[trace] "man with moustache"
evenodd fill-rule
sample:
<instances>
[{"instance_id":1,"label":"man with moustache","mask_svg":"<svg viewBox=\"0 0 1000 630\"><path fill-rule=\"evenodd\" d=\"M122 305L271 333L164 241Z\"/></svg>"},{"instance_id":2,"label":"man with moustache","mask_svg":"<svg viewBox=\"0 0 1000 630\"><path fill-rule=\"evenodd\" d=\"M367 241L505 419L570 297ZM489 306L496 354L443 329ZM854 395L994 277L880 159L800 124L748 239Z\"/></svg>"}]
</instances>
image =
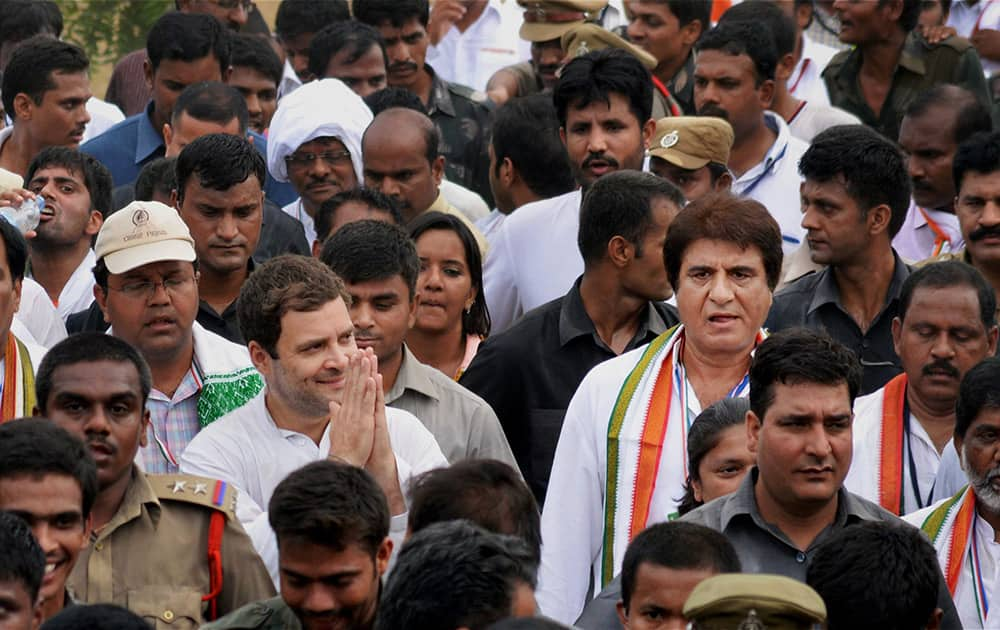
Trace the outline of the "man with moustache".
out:
<instances>
[{"instance_id":1,"label":"man with moustache","mask_svg":"<svg viewBox=\"0 0 1000 630\"><path fill-rule=\"evenodd\" d=\"M232 510L237 496L234 488L214 479L177 475L145 475L135 463L138 448L146 443L150 415L144 406L153 384L148 365L134 348L118 338L98 333L84 333L56 344L39 367L36 382L37 415L42 415L85 442L97 465L97 492L91 514L92 542L80 555L67 583L80 603L111 603L126 607L160 628L179 623L196 625L273 594L273 587L265 568Z\"/></svg>"},{"instance_id":2,"label":"man with moustache","mask_svg":"<svg viewBox=\"0 0 1000 630\"><path fill-rule=\"evenodd\" d=\"M484 290L495 333L504 330L524 313L567 293L584 268L576 238L579 227L579 212L584 192L598 178L610 172L626 169L641 170L647 145L656 124L650 117L652 98L651 75L637 58L622 50L605 49L577 57L565 66L553 93L562 140L567 150L575 179L582 189L549 199L526 204L510 215L495 233L493 248L484 265Z\"/></svg>"},{"instance_id":3,"label":"man with moustache","mask_svg":"<svg viewBox=\"0 0 1000 630\"><path fill-rule=\"evenodd\" d=\"M973 367L962 379L955 411L954 443L968 479L968 486L952 497L905 517L906 521L921 528L931 540L965 630L995 627L996 621L990 614L987 603L995 592L995 561L993 551L1000 524L1000 468L997 464L997 450L1000 437L1000 360L991 357Z\"/></svg>"},{"instance_id":4,"label":"man with moustache","mask_svg":"<svg viewBox=\"0 0 1000 630\"><path fill-rule=\"evenodd\" d=\"M931 505L933 492L951 476L962 476L956 459L945 457L955 431L955 406L961 380L969 369L996 351L998 330L995 316L996 300L991 288L978 271L960 262L951 261L925 265L906 279L900 292L899 314L892 322L893 341L904 371L876 392L859 398L854 405L854 452L851 469L844 483L848 489L898 515L907 514Z\"/></svg>"}]
</instances>

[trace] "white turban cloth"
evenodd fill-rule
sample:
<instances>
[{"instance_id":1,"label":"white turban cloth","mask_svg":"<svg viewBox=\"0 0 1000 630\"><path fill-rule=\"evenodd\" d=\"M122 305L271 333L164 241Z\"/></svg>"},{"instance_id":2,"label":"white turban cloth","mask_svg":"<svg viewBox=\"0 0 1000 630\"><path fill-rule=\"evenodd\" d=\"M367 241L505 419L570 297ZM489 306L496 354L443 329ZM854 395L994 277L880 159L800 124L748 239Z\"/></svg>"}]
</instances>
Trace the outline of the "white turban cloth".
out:
<instances>
[{"instance_id":1,"label":"white turban cloth","mask_svg":"<svg viewBox=\"0 0 1000 630\"><path fill-rule=\"evenodd\" d=\"M270 173L277 181L288 182L285 157L293 153L303 144L320 137L335 137L342 143L349 153L359 186L363 180L361 139L364 132L373 119L372 113L360 96L339 80L330 78L304 84L281 100L270 124L267 142L267 162Z\"/></svg>"}]
</instances>

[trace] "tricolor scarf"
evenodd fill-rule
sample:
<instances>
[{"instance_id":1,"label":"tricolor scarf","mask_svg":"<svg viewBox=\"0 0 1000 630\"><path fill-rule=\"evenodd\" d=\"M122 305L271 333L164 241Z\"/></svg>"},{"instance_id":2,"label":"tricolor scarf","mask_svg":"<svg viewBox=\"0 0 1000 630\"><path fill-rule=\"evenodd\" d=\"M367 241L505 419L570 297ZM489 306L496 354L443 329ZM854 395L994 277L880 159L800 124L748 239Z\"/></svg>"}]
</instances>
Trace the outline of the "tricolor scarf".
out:
<instances>
[{"instance_id":1,"label":"tricolor scarf","mask_svg":"<svg viewBox=\"0 0 1000 630\"><path fill-rule=\"evenodd\" d=\"M35 396L34 368L27 346L8 331L5 345L3 385L2 396L0 400L0 421L5 422L12 419L31 415L36 405Z\"/></svg>"},{"instance_id":2,"label":"tricolor scarf","mask_svg":"<svg viewBox=\"0 0 1000 630\"><path fill-rule=\"evenodd\" d=\"M601 588L613 579L615 568L621 564L627 545L647 524L670 419L681 421L684 435L687 431L686 383L683 377L675 384L675 375L683 351L684 327L679 325L664 333L651 342L625 380L612 411L608 427L606 483L604 498L604 526L602 552ZM687 452L686 443L668 444L668 457L681 459L686 470ZM747 387L737 387L731 395L746 396ZM763 330L757 337L756 343L760 343L764 336Z\"/></svg>"},{"instance_id":3,"label":"tricolor scarf","mask_svg":"<svg viewBox=\"0 0 1000 630\"><path fill-rule=\"evenodd\" d=\"M229 341L204 329L201 325L195 322L193 326L194 354L200 371L201 385L197 406L199 423L202 428L250 401L263 389L263 379L250 360L247 348Z\"/></svg>"},{"instance_id":4,"label":"tricolor scarf","mask_svg":"<svg viewBox=\"0 0 1000 630\"><path fill-rule=\"evenodd\" d=\"M904 442L904 415L907 379L906 374L902 373L889 381L884 388L882 415L878 443L879 460L877 474L880 506L896 515L900 515L903 504L904 482L903 448ZM915 492L920 493L919 488L914 488Z\"/></svg>"}]
</instances>

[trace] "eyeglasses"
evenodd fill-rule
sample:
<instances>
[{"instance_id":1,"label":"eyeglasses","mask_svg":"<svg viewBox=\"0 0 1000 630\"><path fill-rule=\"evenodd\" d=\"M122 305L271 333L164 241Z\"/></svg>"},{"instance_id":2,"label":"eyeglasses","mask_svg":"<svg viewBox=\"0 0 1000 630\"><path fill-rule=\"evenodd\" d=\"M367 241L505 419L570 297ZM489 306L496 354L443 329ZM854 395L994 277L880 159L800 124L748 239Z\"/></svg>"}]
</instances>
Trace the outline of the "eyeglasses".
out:
<instances>
[{"instance_id":1,"label":"eyeglasses","mask_svg":"<svg viewBox=\"0 0 1000 630\"><path fill-rule=\"evenodd\" d=\"M154 295L157 287L162 286L165 292L172 296L188 291L195 281L194 276L172 276L156 282L145 280L125 283L120 287L114 287L109 284L108 288L120 292L127 298L135 300L148 299Z\"/></svg>"},{"instance_id":2,"label":"eyeglasses","mask_svg":"<svg viewBox=\"0 0 1000 630\"><path fill-rule=\"evenodd\" d=\"M290 167L303 168L311 166L317 158L322 159L328 166L335 166L346 163L350 163L351 157L349 152L345 150L343 151L326 151L319 153L295 153L285 156L286 165Z\"/></svg>"},{"instance_id":3,"label":"eyeglasses","mask_svg":"<svg viewBox=\"0 0 1000 630\"><path fill-rule=\"evenodd\" d=\"M230 10L238 8L242 8L248 14L254 9L254 0L206 0L210 3L219 6L220 8Z\"/></svg>"}]
</instances>

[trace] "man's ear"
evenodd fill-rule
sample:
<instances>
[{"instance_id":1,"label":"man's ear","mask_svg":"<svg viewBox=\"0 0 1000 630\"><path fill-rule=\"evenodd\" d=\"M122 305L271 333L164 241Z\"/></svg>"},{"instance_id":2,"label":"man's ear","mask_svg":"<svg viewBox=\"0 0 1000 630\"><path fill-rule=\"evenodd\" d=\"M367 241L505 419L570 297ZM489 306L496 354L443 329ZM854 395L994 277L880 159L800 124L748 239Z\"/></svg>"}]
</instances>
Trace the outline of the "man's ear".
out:
<instances>
[{"instance_id":1,"label":"man's ear","mask_svg":"<svg viewBox=\"0 0 1000 630\"><path fill-rule=\"evenodd\" d=\"M684 46L688 47L693 46L700 37L704 30L704 27L700 20L692 20L680 28L679 35Z\"/></svg>"},{"instance_id":2,"label":"man's ear","mask_svg":"<svg viewBox=\"0 0 1000 630\"><path fill-rule=\"evenodd\" d=\"M387 536L382 542L377 551L375 560L376 562L376 572L380 578L384 574L388 567L394 544L391 538Z\"/></svg>"},{"instance_id":3,"label":"man's ear","mask_svg":"<svg viewBox=\"0 0 1000 630\"><path fill-rule=\"evenodd\" d=\"M139 442L140 447L146 447L148 444L148 431L151 421L151 415L148 408L144 410L141 422L141 430Z\"/></svg>"},{"instance_id":4,"label":"man's ear","mask_svg":"<svg viewBox=\"0 0 1000 630\"><path fill-rule=\"evenodd\" d=\"M619 622L624 630L628 630L629 626L627 612L625 609L623 601L620 598L616 604L616 610Z\"/></svg>"},{"instance_id":5,"label":"man's ear","mask_svg":"<svg viewBox=\"0 0 1000 630\"><path fill-rule=\"evenodd\" d=\"M606 252L609 259L615 267L620 269L626 267L635 257L635 246L622 236L616 234L608 243Z\"/></svg>"},{"instance_id":6,"label":"man's ear","mask_svg":"<svg viewBox=\"0 0 1000 630\"><path fill-rule=\"evenodd\" d=\"M162 134L164 141L164 146L168 146L172 143L173 132L171 124L169 122L163 124L162 130Z\"/></svg>"},{"instance_id":7,"label":"man's ear","mask_svg":"<svg viewBox=\"0 0 1000 630\"><path fill-rule=\"evenodd\" d=\"M932 613L930 618L925 626L926 630L940 630L943 616L943 610L940 608L935 608Z\"/></svg>"},{"instance_id":8,"label":"man's ear","mask_svg":"<svg viewBox=\"0 0 1000 630\"><path fill-rule=\"evenodd\" d=\"M440 185L444 175L445 165L445 158L443 155L439 155L431 164L432 177L434 178L436 185Z\"/></svg>"},{"instance_id":9,"label":"man's ear","mask_svg":"<svg viewBox=\"0 0 1000 630\"><path fill-rule=\"evenodd\" d=\"M731 173L727 171L718 177L715 182L713 187L716 192L728 192L731 188L733 182L733 178Z\"/></svg>"},{"instance_id":10,"label":"man's ear","mask_svg":"<svg viewBox=\"0 0 1000 630\"><path fill-rule=\"evenodd\" d=\"M791 76L794 71L796 64L794 53L789 53L784 55L779 59L775 69L776 81L787 81Z\"/></svg>"},{"instance_id":11,"label":"man's ear","mask_svg":"<svg viewBox=\"0 0 1000 630\"><path fill-rule=\"evenodd\" d=\"M889 227L892 217L892 210L887 204L880 204L869 210L868 215L869 232L874 235L884 231L888 232Z\"/></svg>"},{"instance_id":12,"label":"man's ear","mask_svg":"<svg viewBox=\"0 0 1000 630\"><path fill-rule=\"evenodd\" d=\"M102 312L105 323L111 324L107 308L107 294L99 285L95 284L93 288L93 293L97 304Z\"/></svg>"},{"instance_id":13,"label":"man's ear","mask_svg":"<svg viewBox=\"0 0 1000 630\"><path fill-rule=\"evenodd\" d=\"M774 92L774 80L768 79L762 82L758 89L759 102L764 109L770 109L773 102Z\"/></svg>"},{"instance_id":14,"label":"man's ear","mask_svg":"<svg viewBox=\"0 0 1000 630\"><path fill-rule=\"evenodd\" d=\"M12 120L30 120L32 116L35 106L34 100L27 94L23 93L19 93L15 95L13 103L13 111L8 112Z\"/></svg>"},{"instance_id":15,"label":"man's ear","mask_svg":"<svg viewBox=\"0 0 1000 630\"><path fill-rule=\"evenodd\" d=\"M746 417L747 437L747 447L750 452L756 455L758 451L759 440L759 436L762 425L762 420L752 411L748 410Z\"/></svg>"},{"instance_id":16,"label":"man's ear","mask_svg":"<svg viewBox=\"0 0 1000 630\"><path fill-rule=\"evenodd\" d=\"M144 77L147 89L152 90L154 81L154 71L151 65L151 63L147 56L143 63L143 69Z\"/></svg>"},{"instance_id":17,"label":"man's ear","mask_svg":"<svg viewBox=\"0 0 1000 630\"><path fill-rule=\"evenodd\" d=\"M900 340L902 328L902 321L899 316L893 318L891 325L891 333L894 349L898 357L900 348Z\"/></svg>"},{"instance_id":18,"label":"man's ear","mask_svg":"<svg viewBox=\"0 0 1000 630\"><path fill-rule=\"evenodd\" d=\"M255 340L251 340L247 345L251 360L255 368L262 374L269 374L270 363L272 359L271 355Z\"/></svg>"}]
</instances>

